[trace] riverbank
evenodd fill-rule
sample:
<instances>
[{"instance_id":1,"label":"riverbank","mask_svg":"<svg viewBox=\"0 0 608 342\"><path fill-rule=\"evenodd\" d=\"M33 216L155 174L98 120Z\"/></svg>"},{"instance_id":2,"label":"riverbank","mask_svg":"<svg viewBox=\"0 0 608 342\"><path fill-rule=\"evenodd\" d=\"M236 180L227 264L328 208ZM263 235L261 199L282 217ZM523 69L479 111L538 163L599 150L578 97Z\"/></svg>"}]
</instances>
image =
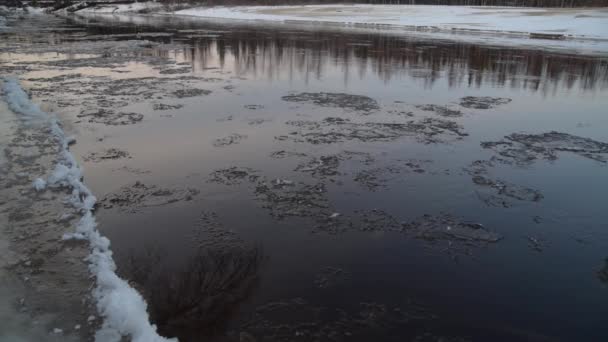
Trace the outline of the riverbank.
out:
<instances>
[{"instance_id":1,"label":"riverbank","mask_svg":"<svg viewBox=\"0 0 608 342\"><path fill-rule=\"evenodd\" d=\"M70 150L77 141L66 130L71 124L62 120L54 110L33 101L23 87L19 76L24 70L20 67L12 67L28 61L29 53L11 53L15 39L21 35L39 37L48 34L41 28L58 33L63 33L61 19L23 12L7 19L7 32L0 31L3 42L0 46L0 66L3 76L0 80L0 128L3 132L0 147L4 153L0 159L0 227L0 299L7 304L0 312L0 341L77 341L92 340L108 342L120 340L127 335L133 342L167 341L156 334L156 328L149 323L146 303L138 292L117 275L109 240L99 233L95 216L96 198L85 184L81 166ZM57 60L70 59L64 55ZM88 52L93 53L93 47L89 46Z\"/></svg>"},{"instance_id":2,"label":"riverbank","mask_svg":"<svg viewBox=\"0 0 608 342\"><path fill-rule=\"evenodd\" d=\"M184 15L208 18L216 18L246 20L280 21L284 22L295 21L334 23L349 25L389 26L416 30L486 32L520 34L538 34L566 38L585 38L608 39L608 9L570 9L536 8L476 7L458 6L398 5L311 5L309 6L247 6L225 7L205 7L186 9L174 12L175 15Z\"/></svg>"},{"instance_id":3,"label":"riverbank","mask_svg":"<svg viewBox=\"0 0 608 342\"><path fill-rule=\"evenodd\" d=\"M197 7L185 9L175 8L171 10L156 3L141 3L137 4L106 5L87 8L76 11L77 15L87 16L100 15L124 16L133 14L205 21L230 21L284 26L286 29L308 27L321 30L336 29L354 31L379 31L394 35L413 36L420 38L468 42L485 45L523 47L554 51L569 51L573 53L592 55L608 55L608 9L579 8L571 9L537 8L396 5L338 5Z\"/></svg>"}]
</instances>

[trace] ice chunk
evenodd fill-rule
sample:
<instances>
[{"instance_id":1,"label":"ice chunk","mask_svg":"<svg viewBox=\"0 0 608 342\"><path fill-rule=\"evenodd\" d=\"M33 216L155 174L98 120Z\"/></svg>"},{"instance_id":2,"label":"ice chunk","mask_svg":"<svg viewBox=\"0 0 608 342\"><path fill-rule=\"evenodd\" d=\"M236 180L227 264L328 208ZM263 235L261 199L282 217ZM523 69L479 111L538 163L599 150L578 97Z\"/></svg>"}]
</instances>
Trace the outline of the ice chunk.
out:
<instances>
[{"instance_id":1,"label":"ice chunk","mask_svg":"<svg viewBox=\"0 0 608 342\"><path fill-rule=\"evenodd\" d=\"M45 189L47 184L46 181L41 178L37 178L33 183L33 186L36 191L41 191Z\"/></svg>"}]
</instances>

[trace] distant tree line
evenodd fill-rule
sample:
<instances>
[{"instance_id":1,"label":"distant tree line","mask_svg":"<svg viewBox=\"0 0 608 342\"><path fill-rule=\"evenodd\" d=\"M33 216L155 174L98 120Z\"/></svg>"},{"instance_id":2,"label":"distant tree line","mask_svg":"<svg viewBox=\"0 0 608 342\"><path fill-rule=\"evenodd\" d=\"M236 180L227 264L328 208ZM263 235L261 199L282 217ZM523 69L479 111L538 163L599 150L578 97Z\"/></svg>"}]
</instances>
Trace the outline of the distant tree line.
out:
<instances>
[{"instance_id":1,"label":"distant tree line","mask_svg":"<svg viewBox=\"0 0 608 342\"><path fill-rule=\"evenodd\" d=\"M192 4L204 6L225 6L248 5L295 5L318 4L352 4L356 3L369 4L398 4L421 5L448 5L471 6L500 6L523 7L556 7L560 8L571 7L608 7L608 0L346 0L342 1L338 0L156 0L161 3L180 5L185 5ZM4 0L5 5L19 7L26 5L35 6L53 6L57 8L65 7L77 3L82 2L82 0ZM135 0L90 0L86 2L91 4L112 2L119 3L124 3L139 2ZM146 0L139 0L140 3Z\"/></svg>"}]
</instances>

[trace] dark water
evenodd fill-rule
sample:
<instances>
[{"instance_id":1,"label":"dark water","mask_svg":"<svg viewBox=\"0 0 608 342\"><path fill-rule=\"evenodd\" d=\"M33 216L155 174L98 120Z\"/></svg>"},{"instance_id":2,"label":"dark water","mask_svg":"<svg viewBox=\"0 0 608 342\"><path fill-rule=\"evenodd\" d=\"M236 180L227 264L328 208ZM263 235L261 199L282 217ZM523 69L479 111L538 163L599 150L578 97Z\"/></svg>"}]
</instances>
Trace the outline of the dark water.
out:
<instances>
[{"instance_id":1,"label":"dark water","mask_svg":"<svg viewBox=\"0 0 608 342\"><path fill-rule=\"evenodd\" d=\"M56 44L143 39L169 46L120 56L134 60L120 67L93 66L68 71L100 76L122 69L127 77L159 76L152 60L165 59L192 69L183 75L217 79L200 82L212 94L160 102L185 105L169 111L152 111L155 96L128 103L127 110L144 114L144 120L134 125L114 126L87 123L65 113L79 141L72 150L83 158L87 183L101 199L137 182L166 188L187 187L200 192L191 197L178 197L175 203L145 206L145 202L102 207L96 212L103 233L110 238L121 274L132 279L147 297L162 332L189 341L239 339L253 335L259 341L370 341L605 341L608 337L608 288L601 270L608 255L607 163L560 150L553 161L540 158L524 164L495 162L488 177L539 191L543 199L531 200L500 196L495 189L476 185L469 171L474 160L492 160L498 153L479 144L485 141L498 141L513 133L538 134L555 131L608 143L608 58L425 40L385 33L333 31L230 23L204 23L144 18L68 19L79 34L53 33ZM444 131L431 137L419 131L392 139L354 139L339 126L297 126L289 121L304 120L320 123L326 117L338 117L358 123L399 123L430 117L460 124L463 137ZM431 239L390 228L425 216L451 215L462 221L479 223L503 237L497 242L485 243L448 238ZM367 112L323 104L284 101L281 97L302 92L364 95L377 101L377 110ZM278 179L326 188L319 200L308 192L286 207L265 199L259 188ZM336 174L314 175L297 167L316 157L340 155ZM250 168L259 179L244 179L228 185L210 181L211 172L232 167ZM472 109L458 105L464 96L509 98L510 102L487 109ZM113 147L128 151L132 158L93 162L83 157L102 148ZM415 106L433 104L461 111L461 115L446 118ZM343 134L328 142L311 143L304 134L322 131ZM196 283L196 272L212 273L227 283ZM300 185L276 186L277 196L290 196ZM327 213L338 213L339 229L326 229ZM31 72L22 78L56 75L47 69ZM237 142L222 147L222 139L238 133ZM286 158L271 157L277 150L294 153ZM366 210L373 219L361 219L361 212ZM119 56L109 48L107 57ZM283 219L270 214L287 214ZM152 189L143 195L155 196Z\"/></svg>"}]
</instances>

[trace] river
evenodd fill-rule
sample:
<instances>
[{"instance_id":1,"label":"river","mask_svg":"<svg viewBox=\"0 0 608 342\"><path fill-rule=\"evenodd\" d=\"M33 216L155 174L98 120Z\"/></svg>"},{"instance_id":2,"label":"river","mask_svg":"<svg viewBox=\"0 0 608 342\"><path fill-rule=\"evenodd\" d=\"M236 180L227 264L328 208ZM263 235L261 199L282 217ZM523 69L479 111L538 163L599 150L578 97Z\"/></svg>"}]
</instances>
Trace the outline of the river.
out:
<instances>
[{"instance_id":1,"label":"river","mask_svg":"<svg viewBox=\"0 0 608 342\"><path fill-rule=\"evenodd\" d=\"M465 43L380 32L240 22L120 16L64 18L37 16L28 21L13 17L0 41L0 74L16 78L42 109L57 116L65 132L77 140L70 150L84 169L84 181L99 200L95 212L99 231L110 240L118 274L147 299L149 316L161 335L188 341L532 341L605 341L608 336L605 321L608 310L608 214L605 209L608 198L608 57ZM61 287L57 274L87 269L83 263L64 268L49 250L77 259L86 247L56 240L51 247L23 249L14 241L11 247L35 263L17 262L8 271ZM88 319L95 304L89 297L84 308L47 326L87 338L97 326ZM39 287L35 292L41 298L86 296L91 280L82 274L67 285L68 294ZM4 174L24 191L36 177L49 177L52 160L27 174L12 167ZM33 157L9 142L2 142L10 162L24 164ZM43 195L29 190L31 201L61 202L62 189L46 189ZM7 216L27 228L50 211L41 209L26 217ZM37 301L38 309L62 312L79 304L75 302L58 307ZM5 213L21 212L14 199L2 203ZM73 222L51 231L57 236L73 230ZM21 127L4 121L1 127L18 135ZM21 240L9 229L9 241Z\"/></svg>"}]
</instances>

